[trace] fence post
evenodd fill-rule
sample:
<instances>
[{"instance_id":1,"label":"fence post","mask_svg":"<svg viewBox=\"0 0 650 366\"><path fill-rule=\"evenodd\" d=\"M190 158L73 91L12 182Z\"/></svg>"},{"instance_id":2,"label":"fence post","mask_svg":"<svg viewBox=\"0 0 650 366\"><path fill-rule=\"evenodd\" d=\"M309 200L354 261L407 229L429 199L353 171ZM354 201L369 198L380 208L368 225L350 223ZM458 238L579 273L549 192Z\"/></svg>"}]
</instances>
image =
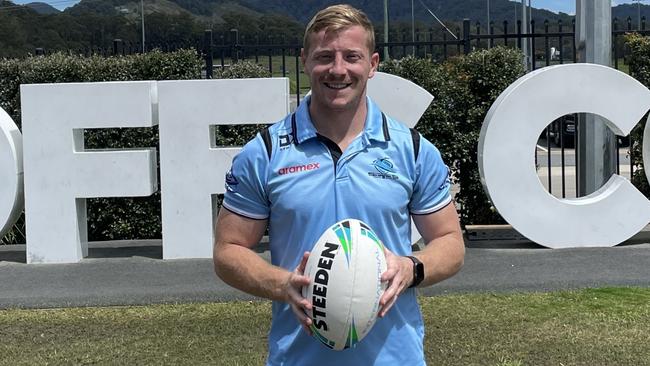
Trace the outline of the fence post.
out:
<instances>
[{"instance_id":1,"label":"fence post","mask_svg":"<svg viewBox=\"0 0 650 366\"><path fill-rule=\"evenodd\" d=\"M120 51L122 40L120 39L114 39L113 42L113 55L116 56L120 53Z\"/></svg>"},{"instance_id":2,"label":"fence post","mask_svg":"<svg viewBox=\"0 0 650 366\"><path fill-rule=\"evenodd\" d=\"M239 59L239 41L238 30L234 28L230 30L231 36L231 50L232 48L231 61L233 63L237 63Z\"/></svg>"},{"instance_id":3,"label":"fence post","mask_svg":"<svg viewBox=\"0 0 650 366\"><path fill-rule=\"evenodd\" d=\"M470 20L466 18L464 19L463 20L463 36L464 50L464 54L468 54L471 52L470 37Z\"/></svg>"},{"instance_id":4,"label":"fence post","mask_svg":"<svg viewBox=\"0 0 650 366\"><path fill-rule=\"evenodd\" d=\"M546 63L545 61L546 66L550 66L550 61L553 55L552 54L550 48L550 40L548 35L549 31L549 21L545 19L544 23L545 35L545 53Z\"/></svg>"},{"instance_id":5,"label":"fence post","mask_svg":"<svg viewBox=\"0 0 650 366\"><path fill-rule=\"evenodd\" d=\"M560 52L559 56L559 60L560 64L563 64L564 54L564 44L562 35L560 35L559 38L559 52ZM558 31L560 34L563 33L563 24L562 19L558 20Z\"/></svg>"},{"instance_id":6,"label":"fence post","mask_svg":"<svg viewBox=\"0 0 650 366\"><path fill-rule=\"evenodd\" d=\"M493 47L494 33L494 25L493 21L490 21L489 25L488 23L489 32L488 32L490 37L488 40L488 49L492 48Z\"/></svg>"},{"instance_id":7,"label":"fence post","mask_svg":"<svg viewBox=\"0 0 650 366\"><path fill-rule=\"evenodd\" d=\"M213 79L213 61L212 38L212 29L208 29L204 31L203 48L203 54L205 62L206 75L206 79Z\"/></svg>"}]
</instances>

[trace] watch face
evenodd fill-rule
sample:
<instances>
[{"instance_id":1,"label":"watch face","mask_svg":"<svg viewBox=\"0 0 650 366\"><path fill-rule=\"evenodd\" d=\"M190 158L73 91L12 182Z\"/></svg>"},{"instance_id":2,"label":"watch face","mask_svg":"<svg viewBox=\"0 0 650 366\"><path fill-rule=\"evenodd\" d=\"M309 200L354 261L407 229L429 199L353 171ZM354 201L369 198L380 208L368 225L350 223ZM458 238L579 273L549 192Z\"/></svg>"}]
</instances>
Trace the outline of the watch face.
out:
<instances>
[{"instance_id":1,"label":"watch face","mask_svg":"<svg viewBox=\"0 0 650 366\"><path fill-rule=\"evenodd\" d=\"M424 278L424 268L423 263L413 256L408 256L413 262L414 265L413 270L413 283L408 287L414 287L421 283Z\"/></svg>"},{"instance_id":2,"label":"watch face","mask_svg":"<svg viewBox=\"0 0 650 366\"><path fill-rule=\"evenodd\" d=\"M418 283L422 281L424 277L424 268L422 263L420 262L416 264L416 268L417 274L416 278Z\"/></svg>"}]
</instances>

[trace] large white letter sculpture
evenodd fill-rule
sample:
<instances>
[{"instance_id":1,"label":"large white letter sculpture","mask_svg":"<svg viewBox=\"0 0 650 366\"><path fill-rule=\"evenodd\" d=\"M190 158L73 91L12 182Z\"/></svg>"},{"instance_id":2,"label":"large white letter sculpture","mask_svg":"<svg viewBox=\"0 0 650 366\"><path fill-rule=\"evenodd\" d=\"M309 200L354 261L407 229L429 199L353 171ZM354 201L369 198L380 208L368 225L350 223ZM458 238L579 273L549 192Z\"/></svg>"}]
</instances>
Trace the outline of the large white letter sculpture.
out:
<instances>
[{"instance_id":1,"label":"large white letter sculpture","mask_svg":"<svg viewBox=\"0 0 650 366\"><path fill-rule=\"evenodd\" d=\"M232 159L241 149L237 147L218 147L214 145L213 125L267 123L280 120L289 113L289 84L286 78L269 79L219 80L204 80L159 82L161 166L163 247L163 259L211 257L215 206L213 201L216 194L225 193L225 176L231 164Z\"/></svg>"},{"instance_id":2,"label":"large white letter sculpture","mask_svg":"<svg viewBox=\"0 0 650 366\"><path fill-rule=\"evenodd\" d=\"M157 191L156 156L155 148L126 150L84 150L83 130L93 128L134 127L150 127L157 124L156 82L110 82L101 83L21 85L21 94L24 142L25 200L27 239L27 262L32 263L77 262L87 254L86 198L99 197L148 196Z\"/></svg>"},{"instance_id":3,"label":"large white letter sculpture","mask_svg":"<svg viewBox=\"0 0 650 366\"><path fill-rule=\"evenodd\" d=\"M535 171L534 148L539 135L552 120L567 114L582 112L596 114L608 120L608 126L619 135L627 135L650 108L650 91L636 80L623 73L607 67L591 64L571 64L544 68L524 76L508 87L498 98L489 110L482 128L479 144L479 167L484 187L497 210L515 229L528 238L542 245L553 248L604 246L613 246L628 239L641 230L650 220L650 202L625 178L615 175L599 190L587 196L576 199L557 199L545 191Z\"/></svg>"},{"instance_id":4,"label":"large white letter sculpture","mask_svg":"<svg viewBox=\"0 0 650 366\"><path fill-rule=\"evenodd\" d=\"M22 136L18 128L8 114L0 107L0 214L0 237L1 239L14 224L22 212L23 204L23 187Z\"/></svg>"}]
</instances>

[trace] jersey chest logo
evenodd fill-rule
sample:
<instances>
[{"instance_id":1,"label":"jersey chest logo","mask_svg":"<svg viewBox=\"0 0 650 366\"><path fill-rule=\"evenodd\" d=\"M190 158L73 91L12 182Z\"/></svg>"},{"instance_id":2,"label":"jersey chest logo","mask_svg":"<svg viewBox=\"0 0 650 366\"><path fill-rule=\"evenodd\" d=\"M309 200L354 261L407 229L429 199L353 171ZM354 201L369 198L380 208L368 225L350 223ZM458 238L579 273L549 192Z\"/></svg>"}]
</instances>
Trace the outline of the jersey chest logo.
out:
<instances>
[{"instance_id":1,"label":"jersey chest logo","mask_svg":"<svg viewBox=\"0 0 650 366\"><path fill-rule=\"evenodd\" d=\"M390 158L386 157L384 158L376 159L371 164L374 169L368 172L368 175L377 179L382 179L397 180L398 176L394 173L396 172L394 164Z\"/></svg>"},{"instance_id":2,"label":"jersey chest logo","mask_svg":"<svg viewBox=\"0 0 650 366\"><path fill-rule=\"evenodd\" d=\"M308 164L302 165L298 165L287 167L281 168L278 170L278 174L281 175L290 174L308 171L315 170L320 168L320 163L310 163Z\"/></svg>"}]
</instances>

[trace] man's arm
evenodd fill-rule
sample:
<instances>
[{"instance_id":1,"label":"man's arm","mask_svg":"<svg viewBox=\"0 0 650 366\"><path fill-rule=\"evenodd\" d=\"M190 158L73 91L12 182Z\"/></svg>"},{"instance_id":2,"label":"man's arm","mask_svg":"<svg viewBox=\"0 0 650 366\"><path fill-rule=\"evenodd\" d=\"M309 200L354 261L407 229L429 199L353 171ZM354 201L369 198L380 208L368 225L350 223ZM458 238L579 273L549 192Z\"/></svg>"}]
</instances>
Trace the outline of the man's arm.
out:
<instances>
[{"instance_id":1,"label":"man's arm","mask_svg":"<svg viewBox=\"0 0 650 366\"><path fill-rule=\"evenodd\" d=\"M426 245L424 249L414 254L424 265L425 273L424 279L419 286L430 286L452 276L458 272L463 265L465 249L461 230L456 209L453 202L442 209L433 213L425 215L414 215L413 219ZM389 286L380 300L381 309L379 315L384 316L392 306L402 292L413 283L413 263L409 258L397 256L386 250L388 269L382 276L382 280L389 281Z\"/></svg>"},{"instance_id":2,"label":"man's arm","mask_svg":"<svg viewBox=\"0 0 650 366\"><path fill-rule=\"evenodd\" d=\"M425 278L419 286L429 286L444 280L456 274L461 268L464 262L465 247L457 212L453 202L444 208L434 213L427 215L417 215L413 216L413 220L425 243L425 248L413 255L423 262L425 271ZM411 269L413 264L411 261Z\"/></svg>"},{"instance_id":3,"label":"man's arm","mask_svg":"<svg viewBox=\"0 0 650 366\"><path fill-rule=\"evenodd\" d=\"M216 225L213 257L215 272L224 282L235 288L256 296L289 303L297 317L308 332L311 319L305 314L304 310L311 309L311 303L301 296L301 287L309 284L309 278L303 275L308 256L308 252L304 254L300 265L292 272L270 264L251 249L261 240L267 225L267 220L256 220L244 217L222 208L219 213Z\"/></svg>"}]
</instances>

